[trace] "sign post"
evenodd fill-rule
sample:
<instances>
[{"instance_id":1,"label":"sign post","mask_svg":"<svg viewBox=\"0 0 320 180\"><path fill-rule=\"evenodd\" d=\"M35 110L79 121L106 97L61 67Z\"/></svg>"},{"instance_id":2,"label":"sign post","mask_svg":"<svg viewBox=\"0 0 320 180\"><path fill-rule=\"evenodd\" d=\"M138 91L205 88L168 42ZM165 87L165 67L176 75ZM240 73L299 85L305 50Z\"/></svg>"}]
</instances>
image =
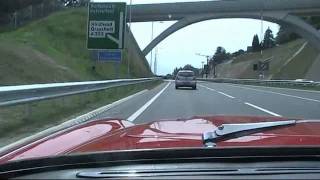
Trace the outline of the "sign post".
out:
<instances>
[{"instance_id":1,"label":"sign post","mask_svg":"<svg viewBox=\"0 0 320 180\"><path fill-rule=\"evenodd\" d=\"M126 15L126 3L119 2L111 3L90 3L88 7L88 19L87 42L87 48L90 50L94 50L98 53L96 59L99 62L113 62L118 64L121 62L125 41Z\"/></svg>"},{"instance_id":2,"label":"sign post","mask_svg":"<svg viewBox=\"0 0 320 180\"><path fill-rule=\"evenodd\" d=\"M265 75L265 72L268 72L270 69L270 63L273 58L272 56L271 58L265 59L267 60L259 61L258 62L258 63L253 65L253 69L254 71L258 71L259 73L259 79L263 79Z\"/></svg>"}]
</instances>

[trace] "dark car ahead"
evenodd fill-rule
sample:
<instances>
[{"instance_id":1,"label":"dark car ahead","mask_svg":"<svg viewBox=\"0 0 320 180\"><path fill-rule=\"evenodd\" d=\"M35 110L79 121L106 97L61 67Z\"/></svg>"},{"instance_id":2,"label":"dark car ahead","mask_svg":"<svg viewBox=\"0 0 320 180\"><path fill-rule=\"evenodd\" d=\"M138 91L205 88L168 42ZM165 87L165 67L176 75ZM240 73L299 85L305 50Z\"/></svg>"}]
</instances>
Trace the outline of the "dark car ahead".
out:
<instances>
[{"instance_id":1,"label":"dark car ahead","mask_svg":"<svg viewBox=\"0 0 320 180\"><path fill-rule=\"evenodd\" d=\"M195 74L193 71L185 70L181 70L183 71L179 71L176 77L175 82L175 88L177 89L181 87L192 87L190 88L195 89L197 88L197 84Z\"/></svg>"}]
</instances>

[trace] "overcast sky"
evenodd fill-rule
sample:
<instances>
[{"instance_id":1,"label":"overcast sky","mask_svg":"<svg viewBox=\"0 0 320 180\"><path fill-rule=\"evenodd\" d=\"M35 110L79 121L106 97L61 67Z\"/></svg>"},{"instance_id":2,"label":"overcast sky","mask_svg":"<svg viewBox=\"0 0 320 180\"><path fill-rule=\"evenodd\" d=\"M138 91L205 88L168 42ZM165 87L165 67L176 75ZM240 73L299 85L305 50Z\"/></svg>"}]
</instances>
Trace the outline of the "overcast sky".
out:
<instances>
[{"instance_id":1,"label":"overcast sky","mask_svg":"<svg viewBox=\"0 0 320 180\"><path fill-rule=\"evenodd\" d=\"M158 52L157 56L158 62L157 74L162 74L160 75L171 73L175 67L180 67L189 64L199 68L201 67L201 62L206 60L204 57L197 56L196 53L202 53L200 54L213 55L217 46L222 46L229 52L234 52L240 49L246 50L247 46L251 46L253 35L258 34L260 38L261 30L261 21L248 19L218 19L214 20L205 21L191 25L180 30L170 36L158 45ZM146 23L132 23L132 31L141 49L144 49L151 40L151 33L152 25L151 21ZM172 2L183 2L198 1L196 0L132 0L133 4L140 4ZM155 37L175 22L154 22L154 37ZM268 22L263 22L264 32L269 26L273 31L275 36L280 27L276 24ZM108 2L112 2L112 0L95 0L95 2L101 1ZM117 0L116 2L120 1L130 3L130 0ZM147 58L150 63L150 53Z\"/></svg>"}]
</instances>

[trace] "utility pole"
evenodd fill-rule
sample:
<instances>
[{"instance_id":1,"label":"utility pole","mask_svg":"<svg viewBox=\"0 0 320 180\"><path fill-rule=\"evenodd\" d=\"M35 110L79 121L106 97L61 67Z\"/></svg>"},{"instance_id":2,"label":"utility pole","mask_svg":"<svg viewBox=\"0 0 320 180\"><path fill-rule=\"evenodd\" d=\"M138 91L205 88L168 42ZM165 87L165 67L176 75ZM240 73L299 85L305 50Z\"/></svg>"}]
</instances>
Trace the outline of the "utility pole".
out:
<instances>
[{"instance_id":1,"label":"utility pole","mask_svg":"<svg viewBox=\"0 0 320 180\"><path fill-rule=\"evenodd\" d=\"M158 47L156 47L155 52L154 66L154 73L156 76L157 72L157 61L158 51Z\"/></svg>"},{"instance_id":2,"label":"utility pole","mask_svg":"<svg viewBox=\"0 0 320 180\"><path fill-rule=\"evenodd\" d=\"M130 0L129 15L129 34L133 33L131 31L132 14L132 0ZM130 76L130 57L131 56L127 57L128 62L127 63L127 75L128 79Z\"/></svg>"},{"instance_id":3,"label":"utility pole","mask_svg":"<svg viewBox=\"0 0 320 180\"><path fill-rule=\"evenodd\" d=\"M201 64L202 62L202 79L204 75L204 63L206 62L202 61Z\"/></svg>"},{"instance_id":4,"label":"utility pole","mask_svg":"<svg viewBox=\"0 0 320 180\"><path fill-rule=\"evenodd\" d=\"M151 54L149 55L151 55L150 64L150 69L152 72L153 60L153 50L151 50ZM152 22L151 35L151 43L153 40L154 26L154 22Z\"/></svg>"},{"instance_id":5,"label":"utility pole","mask_svg":"<svg viewBox=\"0 0 320 180\"><path fill-rule=\"evenodd\" d=\"M206 77L207 79L208 77L208 73L210 72L207 72L209 69L209 62L210 56L208 55L203 55L199 53L196 53L197 57L198 56L206 57L207 61L207 68L208 68L206 72ZM214 71L214 75L215 77L215 73Z\"/></svg>"},{"instance_id":6,"label":"utility pole","mask_svg":"<svg viewBox=\"0 0 320 180\"><path fill-rule=\"evenodd\" d=\"M264 31L264 27L263 20L264 22L263 12L263 8L261 11L261 52L260 50L261 62L263 59L263 41L264 37L263 35ZM259 79L264 79L264 71L259 71Z\"/></svg>"}]
</instances>

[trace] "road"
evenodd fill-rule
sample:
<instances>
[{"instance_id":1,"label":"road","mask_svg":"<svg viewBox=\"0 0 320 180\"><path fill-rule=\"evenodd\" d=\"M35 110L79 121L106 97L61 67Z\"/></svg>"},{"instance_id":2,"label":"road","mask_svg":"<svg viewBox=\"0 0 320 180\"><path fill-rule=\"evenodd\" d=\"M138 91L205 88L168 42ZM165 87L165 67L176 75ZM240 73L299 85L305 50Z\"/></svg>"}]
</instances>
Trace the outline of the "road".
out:
<instances>
[{"instance_id":1,"label":"road","mask_svg":"<svg viewBox=\"0 0 320 180\"><path fill-rule=\"evenodd\" d=\"M199 82L197 90L185 89L176 90L172 81L167 81L155 88L138 95L123 103L99 115L97 118L115 117L129 120L137 124L157 120L183 118L189 118L198 115L246 115L269 116L274 116L294 118L315 119L320 119L320 92L264 87L205 82Z\"/></svg>"}]
</instances>

